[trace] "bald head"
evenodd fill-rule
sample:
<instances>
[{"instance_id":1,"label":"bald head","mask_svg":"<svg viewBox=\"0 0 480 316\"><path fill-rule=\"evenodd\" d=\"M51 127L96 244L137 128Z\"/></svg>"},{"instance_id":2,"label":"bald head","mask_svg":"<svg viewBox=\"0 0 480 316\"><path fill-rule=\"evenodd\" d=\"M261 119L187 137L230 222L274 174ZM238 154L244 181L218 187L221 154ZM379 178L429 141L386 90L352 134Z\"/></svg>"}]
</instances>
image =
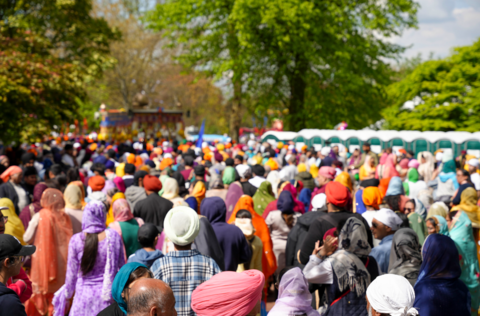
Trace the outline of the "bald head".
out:
<instances>
[{"instance_id":1,"label":"bald head","mask_svg":"<svg viewBox=\"0 0 480 316\"><path fill-rule=\"evenodd\" d=\"M171 289L167 284L160 280L154 279L140 279L131 286L128 302L128 316L176 316L177 314L175 310L175 298Z\"/></svg>"}]
</instances>

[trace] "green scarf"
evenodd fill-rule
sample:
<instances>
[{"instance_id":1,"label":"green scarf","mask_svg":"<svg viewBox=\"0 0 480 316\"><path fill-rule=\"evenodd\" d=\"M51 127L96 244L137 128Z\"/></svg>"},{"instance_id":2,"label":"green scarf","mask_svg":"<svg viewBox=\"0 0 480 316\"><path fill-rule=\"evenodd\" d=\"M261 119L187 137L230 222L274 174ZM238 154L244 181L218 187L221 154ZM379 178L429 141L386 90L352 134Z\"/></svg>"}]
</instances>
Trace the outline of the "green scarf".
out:
<instances>
[{"instance_id":1,"label":"green scarf","mask_svg":"<svg viewBox=\"0 0 480 316\"><path fill-rule=\"evenodd\" d=\"M428 232L426 224L422 217L417 213L413 212L409 214L408 215L409 227L417 233L420 245L424 245L423 244L425 240L428 235Z\"/></svg>"},{"instance_id":2,"label":"green scarf","mask_svg":"<svg viewBox=\"0 0 480 316\"><path fill-rule=\"evenodd\" d=\"M264 181L260 186L256 192L253 197L254 209L255 210L257 214L262 215L269 203L270 203L275 200L275 197L273 196L271 183L267 181Z\"/></svg>"},{"instance_id":3,"label":"green scarf","mask_svg":"<svg viewBox=\"0 0 480 316\"><path fill-rule=\"evenodd\" d=\"M223 173L223 175L222 180L225 185L228 185L234 182L235 180L235 170L233 167L229 166L227 167L226 167Z\"/></svg>"},{"instance_id":4,"label":"green scarf","mask_svg":"<svg viewBox=\"0 0 480 316\"><path fill-rule=\"evenodd\" d=\"M127 258L134 253L139 249L142 248L138 241L138 233L139 227L138 223L136 219L132 218L131 220L123 222L118 222L120 226L122 233L122 237L125 247Z\"/></svg>"}]
</instances>

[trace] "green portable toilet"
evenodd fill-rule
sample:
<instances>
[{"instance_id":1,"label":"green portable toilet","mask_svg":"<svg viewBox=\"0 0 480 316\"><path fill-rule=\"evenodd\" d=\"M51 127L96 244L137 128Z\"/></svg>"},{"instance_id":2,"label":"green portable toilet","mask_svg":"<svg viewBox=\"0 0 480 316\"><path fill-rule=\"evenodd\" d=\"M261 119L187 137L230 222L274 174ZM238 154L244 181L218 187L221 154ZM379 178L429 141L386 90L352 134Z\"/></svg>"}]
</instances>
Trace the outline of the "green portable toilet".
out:
<instances>
[{"instance_id":1,"label":"green portable toilet","mask_svg":"<svg viewBox=\"0 0 480 316\"><path fill-rule=\"evenodd\" d=\"M368 140L368 143L370 143L372 151L378 154L380 153L382 149L385 149L385 146L384 146L382 141L378 138L372 138Z\"/></svg>"},{"instance_id":2,"label":"green portable toilet","mask_svg":"<svg viewBox=\"0 0 480 316\"><path fill-rule=\"evenodd\" d=\"M314 136L311 140L310 138L310 146L315 147L315 145L321 145L322 147L324 146L324 142L322 138L318 136Z\"/></svg>"},{"instance_id":3,"label":"green portable toilet","mask_svg":"<svg viewBox=\"0 0 480 316\"><path fill-rule=\"evenodd\" d=\"M462 144L462 148L468 152L466 153L469 153L475 155L478 159L480 156L480 142L475 140L470 140L472 141L466 141L466 142Z\"/></svg>"},{"instance_id":4,"label":"green portable toilet","mask_svg":"<svg viewBox=\"0 0 480 316\"><path fill-rule=\"evenodd\" d=\"M412 142L412 149L415 154L415 158L416 157L418 153L425 151L429 151L429 143L424 139L417 139Z\"/></svg>"},{"instance_id":5,"label":"green portable toilet","mask_svg":"<svg viewBox=\"0 0 480 316\"><path fill-rule=\"evenodd\" d=\"M452 151L453 156L456 157L458 154L458 150L456 150L456 146L453 146L453 143L449 140L438 140L436 144L436 150L441 149L451 149Z\"/></svg>"},{"instance_id":6,"label":"green portable toilet","mask_svg":"<svg viewBox=\"0 0 480 316\"><path fill-rule=\"evenodd\" d=\"M274 140L277 142L281 141L275 136L270 134L270 135L265 136L263 139L263 141Z\"/></svg>"},{"instance_id":7,"label":"green portable toilet","mask_svg":"<svg viewBox=\"0 0 480 316\"><path fill-rule=\"evenodd\" d=\"M392 149L395 146L399 146L405 148L406 148L406 142L403 140L399 138L394 138L396 139L392 139L390 142Z\"/></svg>"}]
</instances>

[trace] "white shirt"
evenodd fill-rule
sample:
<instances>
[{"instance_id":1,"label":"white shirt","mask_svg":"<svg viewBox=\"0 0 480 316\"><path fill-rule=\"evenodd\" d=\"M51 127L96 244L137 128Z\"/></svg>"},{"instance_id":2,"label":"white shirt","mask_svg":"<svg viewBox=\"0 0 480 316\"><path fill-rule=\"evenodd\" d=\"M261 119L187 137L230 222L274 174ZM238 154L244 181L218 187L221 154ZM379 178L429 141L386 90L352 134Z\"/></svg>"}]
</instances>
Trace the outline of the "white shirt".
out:
<instances>
[{"instance_id":1,"label":"white shirt","mask_svg":"<svg viewBox=\"0 0 480 316\"><path fill-rule=\"evenodd\" d=\"M20 211L23 210L24 207L28 205L28 199L26 191L19 185L15 184L12 182L10 182L15 190L17 194L19 199L18 203L18 207Z\"/></svg>"},{"instance_id":2,"label":"white shirt","mask_svg":"<svg viewBox=\"0 0 480 316\"><path fill-rule=\"evenodd\" d=\"M474 185L476 190L479 191L480 191L480 174L479 174L476 172L472 174L471 173L470 178L471 180Z\"/></svg>"},{"instance_id":3,"label":"white shirt","mask_svg":"<svg viewBox=\"0 0 480 316\"><path fill-rule=\"evenodd\" d=\"M303 271L304 275L308 282L316 284L333 284L333 269L330 261L326 260L322 260L315 255L310 255L309 260Z\"/></svg>"},{"instance_id":4,"label":"white shirt","mask_svg":"<svg viewBox=\"0 0 480 316\"><path fill-rule=\"evenodd\" d=\"M267 180L264 177L256 176L254 177L250 179L249 178L249 183L256 187L257 188L259 188L260 184Z\"/></svg>"},{"instance_id":5,"label":"white shirt","mask_svg":"<svg viewBox=\"0 0 480 316\"><path fill-rule=\"evenodd\" d=\"M27 229L24 234L23 237L23 238L26 243L33 244L33 242L37 228L39 223L40 217L40 212L38 212L34 214L29 223Z\"/></svg>"}]
</instances>

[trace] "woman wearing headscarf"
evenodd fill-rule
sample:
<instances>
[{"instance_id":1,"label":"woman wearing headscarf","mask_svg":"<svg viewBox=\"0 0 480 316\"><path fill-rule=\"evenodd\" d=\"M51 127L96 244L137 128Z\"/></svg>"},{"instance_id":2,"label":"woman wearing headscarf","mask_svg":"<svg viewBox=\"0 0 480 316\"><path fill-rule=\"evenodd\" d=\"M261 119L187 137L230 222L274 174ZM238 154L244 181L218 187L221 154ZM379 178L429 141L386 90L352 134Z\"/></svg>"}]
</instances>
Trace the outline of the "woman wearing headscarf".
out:
<instances>
[{"instance_id":1,"label":"woman wearing headscarf","mask_svg":"<svg viewBox=\"0 0 480 316\"><path fill-rule=\"evenodd\" d=\"M255 229L255 235L259 237L263 244L262 266L264 275L267 280L275 272L277 268L277 264L274 252L273 251L273 245L269 229L264 219L260 216L254 211L253 203L253 199L247 195L243 195L238 201L232 214L227 223L232 224L235 222L237 212L242 209L249 211L252 216L252 223Z\"/></svg>"},{"instance_id":2,"label":"woman wearing headscarf","mask_svg":"<svg viewBox=\"0 0 480 316\"><path fill-rule=\"evenodd\" d=\"M227 221L229 221L236 205L239 200L243 195L243 191L242 187L240 183L236 181L229 185L225 201L227 209L227 213L226 217Z\"/></svg>"},{"instance_id":3,"label":"woman wearing headscarf","mask_svg":"<svg viewBox=\"0 0 480 316\"><path fill-rule=\"evenodd\" d=\"M41 200L42 210L33 216L28 229L25 235L31 230L30 238L27 242L36 246L36 251L32 258L30 277L32 284L33 294L26 306L26 311L28 315L53 315L53 307L52 303L53 295L64 283L67 266L68 245L73 233L71 221L69 216L64 211L65 204L63 195L59 190L50 188L44 191Z\"/></svg>"},{"instance_id":4,"label":"woman wearing headscarf","mask_svg":"<svg viewBox=\"0 0 480 316\"><path fill-rule=\"evenodd\" d=\"M134 218L129 206L128 202L124 199L117 199L113 204L113 211L115 222L110 223L108 227L114 230L119 234L122 239L124 247L126 259L131 256L137 250L141 248L137 238L139 228L145 223L141 218Z\"/></svg>"},{"instance_id":5,"label":"woman wearing headscarf","mask_svg":"<svg viewBox=\"0 0 480 316\"><path fill-rule=\"evenodd\" d=\"M78 186L81 191L81 200L82 208L86 206L85 195L85 188L82 182L83 181L73 181L69 183L69 184Z\"/></svg>"},{"instance_id":6,"label":"woman wearing headscarf","mask_svg":"<svg viewBox=\"0 0 480 316\"><path fill-rule=\"evenodd\" d=\"M206 197L219 197L223 200L225 201L228 190L227 190L219 177L217 177L214 181L210 183L210 186L208 191L206 191Z\"/></svg>"},{"instance_id":7,"label":"woman wearing headscarf","mask_svg":"<svg viewBox=\"0 0 480 316\"><path fill-rule=\"evenodd\" d=\"M82 227L83 207L81 202L82 196L81 190L78 186L69 184L65 190L64 194L65 204L65 213L69 215L71 220L73 232L74 234L78 233L82 231Z\"/></svg>"},{"instance_id":8,"label":"woman wearing headscarf","mask_svg":"<svg viewBox=\"0 0 480 316\"><path fill-rule=\"evenodd\" d=\"M421 315L449 316L453 315L464 316L471 316L470 308L471 304L468 289L464 283L459 279L462 273L459 262L459 253L455 244L449 237L438 234L433 234L427 238L423 247L422 252L423 260L418 278L414 287L415 293L415 299L414 306L420 311Z\"/></svg>"},{"instance_id":9,"label":"woman wearing headscarf","mask_svg":"<svg viewBox=\"0 0 480 316\"><path fill-rule=\"evenodd\" d=\"M120 192L125 193L126 189L126 187L125 183L122 178L117 176L113 180L113 182L117 188L118 188Z\"/></svg>"},{"instance_id":10,"label":"woman wearing headscarf","mask_svg":"<svg viewBox=\"0 0 480 316\"><path fill-rule=\"evenodd\" d=\"M34 214L38 213L41 209L40 201L43 193L48 187L45 183L42 182L35 185L33 193L33 199L32 203L23 208L23 209L19 215L19 217L21 220L23 224L25 229L27 229L30 221Z\"/></svg>"},{"instance_id":11,"label":"woman wearing headscarf","mask_svg":"<svg viewBox=\"0 0 480 316\"><path fill-rule=\"evenodd\" d=\"M106 216L106 225L107 227L116 220L113 212L113 205L116 200L121 199L126 199L126 197L124 193L120 192L116 191L118 192L112 193L115 191L110 191L109 194L113 194L110 199L110 195L107 195L107 200L109 200L109 209Z\"/></svg>"},{"instance_id":12,"label":"woman wearing headscarf","mask_svg":"<svg viewBox=\"0 0 480 316\"><path fill-rule=\"evenodd\" d=\"M196 315L201 316L222 316L239 315L252 316L260 313L260 303L265 282L265 277L260 271L254 270L249 270L239 273L228 271L217 274L207 281L198 286L192 293L191 302L191 306Z\"/></svg>"},{"instance_id":13,"label":"woman wearing headscarf","mask_svg":"<svg viewBox=\"0 0 480 316\"><path fill-rule=\"evenodd\" d=\"M441 217L446 218L449 211L449 209L444 202L437 202L433 204L432 204L429 209L427 214L427 218L436 215L443 216Z\"/></svg>"},{"instance_id":14,"label":"woman wearing headscarf","mask_svg":"<svg viewBox=\"0 0 480 316\"><path fill-rule=\"evenodd\" d=\"M316 316L320 316L320 314L311 307L312 296L309 290L309 286L300 268L296 267L287 271L281 278L280 283L279 281L278 297L273 308L269 311L268 315L271 316L297 315Z\"/></svg>"},{"instance_id":15,"label":"woman wearing headscarf","mask_svg":"<svg viewBox=\"0 0 480 316\"><path fill-rule=\"evenodd\" d=\"M370 155L366 155L365 161L363 165L360 167L359 172L359 179L362 180L370 179L375 178L376 167L375 166L375 161Z\"/></svg>"},{"instance_id":16,"label":"woman wearing headscarf","mask_svg":"<svg viewBox=\"0 0 480 316\"><path fill-rule=\"evenodd\" d=\"M7 198L0 198L0 207L6 207L9 209L4 209L1 211L4 217L9 219L5 224L5 229L4 234L8 234L13 236L19 240L22 245L26 245L24 241L23 236L25 232L25 229L22 222L16 213L15 208L11 200Z\"/></svg>"},{"instance_id":17,"label":"woman wearing headscarf","mask_svg":"<svg viewBox=\"0 0 480 316\"><path fill-rule=\"evenodd\" d=\"M179 187L176 179L172 178L165 179L165 183L163 187L163 192L162 197L170 201L174 204L174 207L180 205L184 204L184 200L183 198L179 196Z\"/></svg>"},{"instance_id":18,"label":"woman wearing headscarf","mask_svg":"<svg viewBox=\"0 0 480 316\"><path fill-rule=\"evenodd\" d=\"M417 158L417 159L420 164L418 168L418 172L420 176L421 179L428 183L429 181L433 180L432 177L433 173L435 169L435 164L433 155L429 152L426 151L418 153Z\"/></svg>"},{"instance_id":19,"label":"woman wearing headscarf","mask_svg":"<svg viewBox=\"0 0 480 316\"><path fill-rule=\"evenodd\" d=\"M224 201L218 197L205 198L201 206L201 214L206 217L210 223L214 231L218 241L223 251L224 259L224 266L226 271L236 271L239 264L250 262L252 255L252 251L248 243L241 230L236 226L225 223L226 209Z\"/></svg>"},{"instance_id":20,"label":"woman wearing headscarf","mask_svg":"<svg viewBox=\"0 0 480 316\"><path fill-rule=\"evenodd\" d=\"M449 235L454 242L461 256L460 265L462 272L460 278L469 289L471 296L471 302L472 316L477 315L480 304L480 288L479 279L480 269L477 254L477 249L473 235L472 228L472 223L466 213L461 211L455 212L455 211L448 214L451 219Z\"/></svg>"},{"instance_id":21,"label":"woman wearing headscarf","mask_svg":"<svg viewBox=\"0 0 480 316\"><path fill-rule=\"evenodd\" d=\"M399 177L400 175L396 169L396 157L393 153L389 153L387 157L383 168L382 179L387 178Z\"/></svg>"},{"instance_id":22,"label":"woman wearing headscarf","mask_svg":"<svg viewBox=\"0 0 480 316\"><path fill-rule=\"evenodd\" d=\"M278 198L278 187L281 181L279 172L275 170L274 171L270 171L266 179L267 181L271 183L272 187L272 191L275 198Z\"/></svg>"},{"instance_id":23,"label":"woman wearing headscarf","mask_svg":"<svg viewBox=\"0 0 480 316\"><path fill-rule=\"evenodd\" d=\"M222 181L226 187L224 188L228 189L229 185L235 181L236 174L235 169L235 168L231 166L227 166L224 170L223 172Z\"/></svg>"},{"instance_id":24,"label":"woman wearing headscarf","mask_svg":"<svg viewBox=\"0 0 480 316\"><path fill-rule=\"evenodd\" d=\"M277 204L278 210L270 212L265 221L269 228L273 244L273 250L275 254L277 265L277 274L285 267L285 253L288 235L293 227L296 223L301 214L297 212L294 212L294 202L291 193L288 191L283 191L280 195Z\"/></svg>"},{"instance_id":25,"label":"woman wearing headscarf","mask_svg":"<svg viewBox=\"0 0 480 316\"><path fill-rule=\"evenodd\" d=\"M425 222L418 212L416 212L417 207L415 206L421 202L415 199L412 199L407 202L404 209L404 214L407 215L409 226L417 234L420 245L423 245L425 239L428 235L427 227Z\"/></svg>"},{"instance_id":26,"label":"woman wearing headscarf","mask_svg":"<svg viewBox=\"0 0 480 316\"><path fill-rule=\"evenodd\" d=\"M268 205L270 203L275 200L275 197L273 196L272 187L271 183L267 181L263 181L257 190L253 197L253 199L255 210L260 216L262 215L265 209Z\"/></svg>"},{"instance_id":27,"label":"woman wearing headscarf","mask_svg":"<svg viewBox=\"0 0 480 316\"><path fill-rule=\"evenodd\" d=\"M185 180L181 173L179 171L175 171L172 175L172 179L173 178L178 181L177 182L179 189L179 196L183 198L188 194L188 191L185 186Z\"/></svg>"},{"instance_id":28,"label":"woman wearing headscarf","mask_svg":"<svg viewBox=\"0 0 480 316\"><path fill-rule=\"evenodd\" d=\"M153 274L148 267L140 263L133 262L126 264L119 270L114 279L112 286L112 295L114 302L99 313L98 316L123 316L127 314L127 303L129 292L129 288L132 283L143 278L153 278Z\"/></svg>"},{"instance_id":29,"label":"woman wearing headscarf","mask_svg":"<svg viewBox=\"0 0 480 316\"><path fill-rule=\"evenodd\" d=\"M292 183L286 183L284 187L283 185L282 191L288 191L290 192L294 202L294 209L293 207L294 212L297 212L303 214L305 211L305 206L302 202L297 199L298 194L300 193L303 188L303 187L302 183L298 181L294 181L296 185L290 184ZM277 208L278 210L278 205Z\"/></svg>"},{"instance_id":30,"label":"woman wearing headscarf","mask_svg":"<svg viewBox=\"0 0 480 316\"><path fill-rule=\"evenodd\" d=\"M295 175L294 179L303 183L304 187L309 189L312 190L315 188L315 184L314 179L310 172L307 171L307 167L304 163L300 163L297 167L298 174Z\"/></svg>"},{"instance_id":31,"label":"woman wearing headscarf","mask_svg":"<svg viewBox=\"0 0 480 316\"><path fill-rule=\"evenodd\" d=\"M417 280L422 261L421 252L421 247L416 233L410 228L402 228L395 232L392 242L392 250L390 254L388 273L403 276L409 281L412 286L414 286Z\"/></svg>"},{"instance_id":32,"label":"woman wearing headscarf","mask_svg":"<svg viewBox=\"0 0 480 316\"><path fill-rule=\"evenodd\" d=\"M336 316L360 314L366 311L366 304L365 293L369 284L379 275L378 265L375 259L369 255L371 248L368 242L367 232L362 222L358 218L350 217L341 229L338 239L332 237L328 238L323 246L319 248L319 242L316 243L314 251L304 269L305 278L311 283L318 284L326 284L326 310L322 315L334 315ZM338 248L332 255L332 253L338 243Z\"/></svg>"},{"instance_id":33,"label":"woman wearing headscarf","mask_svg":"<svg viewBox=\"0 0 480 316\"><path fill-rule=\"evenodd\" d=\"M417 169L413 168L410 168L407 174L407 178L403 184L404 188L406 194L405 195L412 199L417 198L420 191L429 189L425 181L419 180L419 175Z\"/></svg>"},{"instance_id":34,"label":"woman wearing headscarf","mask_svg":"<svg viewBox=\"0 0 480 316\"><path fill-rule=\"evenodd\" d=\"M438 183L436 191L434 195L436 201L446 201L451 199L455 193L455 191L459 188L459 184L456 177L456 166L454 160L449 160L443 163L442 171L438 176Z\"/></svg>"},{"instance_id":35,"label":"woman wearing headscarf","mask_svg":"<svg viewBox=\"0 0 480 316\"><path fill-rule=\"evenodd\" d=\"M426 222L427 230L429 235L434 234L439 234L449 236L448 225L448 224L445 218L439 215L434 215L434 216L427 218Z\"/></svg>"},{"instance_id":36,"label":"woman wearing headscarf","mask_svg":"<svg viewBox=\"0 0 480 316\"><path fill-rule=\"evenodd\" d=\"M308 212L309 207L311 202L312 192L309 188L303 188L300 193L299 196L298 200L303 203L303 204L305 208L305 213Z\"/></svg>"},{"instance_id":37,"label":"woman wearing headscarf","mask_svg":"<svg viewBox=\"0 0 480 316\"><path fill-rule=\"evenodd\" d=\"M99 201L90 201L84 209L82 224L82 232L74 235L70 241L68 249L68 260L65 283L55 294L53 302L55 312L59 315L64 315L67 302L75 294L69 315L96 315L113 302L111 285L119 269L125 264L122 240L116 231L106 228L106 209L105 204Z\"/></svg>"}]
</instances>

